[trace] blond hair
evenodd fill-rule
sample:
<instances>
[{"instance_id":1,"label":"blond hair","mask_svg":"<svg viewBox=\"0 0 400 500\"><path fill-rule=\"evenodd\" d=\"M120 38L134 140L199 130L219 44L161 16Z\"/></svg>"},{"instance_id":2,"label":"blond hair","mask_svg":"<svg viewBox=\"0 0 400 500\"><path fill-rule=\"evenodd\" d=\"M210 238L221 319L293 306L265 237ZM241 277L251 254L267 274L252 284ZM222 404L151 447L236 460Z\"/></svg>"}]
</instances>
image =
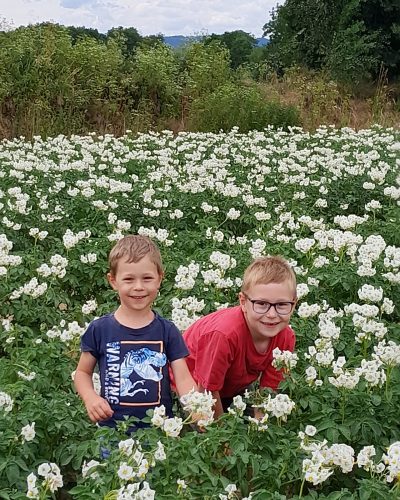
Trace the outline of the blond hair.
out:
<instances>
[{"instance_id":1,"label":"blond hair","mask_svg":"<svg viewBox=\"0 0 400 500\"><path fill-rule=\"evenodd\" d=\"M246 292L249 288L258 284L281 283L289 281L293 288L295 298L296 296L296 277L292 268L286 260L280 256L258 257L245 269L241 291Z\"/></svg>"},{"instance_id":2,"label":"blond hair","mask_svg":"<svg viewBox=\"0 0 400 500\"><path fill-rule=\"evenodd\" d=\"M156 265L159 275L162 276L163 274L162 258L158 247L150 238L140 235L128 235L119 240L110 252L108 261L109 261L110 274L116 275L118 262L125 257L128 263L137 263L143 258L147 256L150 258L151 262Z\"/></svg>"}]
</instances>

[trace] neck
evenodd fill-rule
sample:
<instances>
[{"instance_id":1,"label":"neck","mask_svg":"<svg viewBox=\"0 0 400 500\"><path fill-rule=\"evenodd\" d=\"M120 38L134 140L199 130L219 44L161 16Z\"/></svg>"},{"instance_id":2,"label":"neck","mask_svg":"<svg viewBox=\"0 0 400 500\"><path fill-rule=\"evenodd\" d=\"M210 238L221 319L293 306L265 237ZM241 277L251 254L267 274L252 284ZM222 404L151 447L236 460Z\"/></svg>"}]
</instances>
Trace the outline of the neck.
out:
<instances>
[{"instance_id":1,"label":"neck","mask_svg":"<svg viewBox=\"0 0 400 500\"><path fill-rule=\"evenodd\" d=\"M132 328L141 328L146 326L152 322L154 318L154 312L150 309L142 311L129 311L125 310L121 305L114 314L114 316L118 322L125 326Z\"/></svg>"},{"instance_id":2,"label":"neck","mask_svg":"<svg viewBox=\"0 0 400 500\"><path fill-rule=\"evenodd\" d=\"M263 354L264 354L267 352L271 339L269 338L265 339L255 340L253 337L253 342L256 349L258 353Z\"/></svg>"}]
</instances>

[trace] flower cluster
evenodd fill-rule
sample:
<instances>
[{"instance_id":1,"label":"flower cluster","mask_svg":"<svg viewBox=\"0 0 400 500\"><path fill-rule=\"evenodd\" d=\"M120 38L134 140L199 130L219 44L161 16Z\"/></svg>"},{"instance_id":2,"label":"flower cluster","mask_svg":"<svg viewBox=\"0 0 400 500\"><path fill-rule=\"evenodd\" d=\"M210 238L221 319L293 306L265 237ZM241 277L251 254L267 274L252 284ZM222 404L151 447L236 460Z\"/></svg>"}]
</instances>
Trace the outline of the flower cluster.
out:
<instances>
[{"instance_id":1,"label":"flower cluster","mask_svg":"<svg viewBox=\"0 0 400 500\"><path fill-rule=\"evenodd\" d=\"M32 278L29 282L23 285L16 290L13 291L10 295L10 300L15 300L19 298L24 294L35 298L39 297L44 294L47 290L48 286L46 282L40 283L38 282L37 278Z\"/></svg>"},{"instance_id":2,"label":"flower cluster","mask_svg":"<svg viewBox=\"0 0 400 500\"><path fill-rule=\"evenodd\" d=\"M177 327L182 331L186 330L190 325L196 321L199 317L196 313L200 312L204 309L205 305L204 299L200 301L195 297L190 296L181 299L175 298L172 299L172 305L173 309L171 314L172 320Z\"/></svg>"},{"instance_id":3,"label":"flower cluster","mask_svg":"<svg viewBox=\"0 0 400 500\"><path fill-rule=\"evenodd\" d=\"M52 494L63 486L63 479L58 466L54 463L43 463L38 467L37 474L44 478L37 488L36 484L38 477L33 473L29 474L27 481L27 486L28 488L26 497L36 499L45 498L46 494Z\"/></svg>"},{"instance_id":4,"label":"flower cluster","mask_svg":"<svg viewBox=\"0 0 400 500\"><path fill-rule=\"evenodd\" d=\"M365 301L372 302L379 302L382 300L383 296L383 291L381 287L376 288L370 285L366 284L365 283L358 291L358 295L360 299Z\"/></svg>"},{"instance_id":5,"label":"flower cluster","mask_svg":"<svg viewBox=\"0 0 400 500\"><path fill-rule=\"evenodd\" d=\"M0 391L0 410L5 411L3 412L8 413L12 410L14 402L10 395L4 392Z\"/></svg>"},{"instance_id":6,"label":"flower cluster","mask_svg":"<svg viewBox=\"0 0 400 500\"><path fill-rule=\"evenodd\" d=\"M63 241L64 247L68 250L74 247L78 244L80 240L91 237L91 233L89 230L81 231L75 234L69 229L67 229L63 236Z\"/></svg>"},{"instance_id":7,"label":"flower cluster","mask_svg":"<svg viewBox=\"0 0 400 500\"><path fill-rule=\"evenodd\" d=\"M81 327L76 320L72 322L67 324L66 320L61 320L59 326L56 326L46 332L47 337L51 339L55 338L59 338L63 342L68 343L80 338L84 332L87 326Z\"/></svg>"},{"instance_id":8,"label":"flower cluster","mask_svg":"<svg viewBox=\"0 0 400 500\"><path fill-rule=\"evenodd\" d=\"M35 429L35 422L32 422L32 424L28 424L23 427L22 427L21 431L22 441L25 442L32 441L35 437L36 434Z\"/></svg>"},{"instance_id":9,"label":"flower cluster","mask_svg":"<svg viewBox=\"0 0 400 500\"><path fill-rule=\"evenodd\" d=\"M229 413L234 415L243 416L243 414L245 410L247 405L246 404L243 400L242 396L238 395L233 398L233 400L232 404L229 408L228 411Z\"/></svg>"},{"instance_id":10,"label":"flower cluster","mask_svg":"<svg viewBox=\"0 0 400 500\"><path fill-rule=\"evenodd\" d=\"M382 473L385 468L385 466L383 463L375 464L372 458L376 455L376 451L374 446L370 445L368 446L364 446L360 451L357 456L357 463L358 467L362 468L368 472L377 473Z\"/></svg>"},{"instance_id":11,"label":"flower cluster","mask_svg":"<svg viewBox=\"0 0 400 500\"><path fill-rule=\"evenodd\" d=\"M192 262L187 266L180 265L177 270L177 273L175 277L175 287L179 289L186 290L191 290L195 286L196 280L200 270L200 266L194 262Z\"/></svg>"},{"instance_id":12,"label":"flower cluster","mask_svg":"<svg viewBox=\"0 0 400 500\"><path fill-rule=\"evenodd\" d=\"M164 405L155 408L151 421L152 425L160 428L164 431L167 436L172 437L178 437L182 429L183 425L182 419L178 417L174 417L170 418L166 417L166 411Z\"/></svg>"},{"instance_id":13,"label":"flower cluster","mask_svg":"<svg viewBox=\"0 0 400 500\"><path fill-rule=\"evenodd\" d=\"M180 401L184 410L189 413L195 422L201 427L205 427L209 425L213 422L214 413L213 408L215 401L212 397L211 391L198 392L193 389L188 393L180 397Z\"/></svg>"},{"instance_id":14,"label":"flower cluster","mask_svg":"<svg viewBox=\"0 0 400 500\"><path fill-rule=\"evenodd\" d=\"M43 264L36 270L39 275L45 277L54 276L59 278L63 278L66 274L66 268L68 264L68 259L65 258L58 254L54 254L50 259L50 266L46 264Z\"/></svg>"},{"instance_id":15,"label":"flower cluster","mask_svg":"<svg viewBox=\"0 0 400 500\"><path fill-rule=\"evenodd\" d=\"M395 480L395 479L399 480L400 470L400 441L391 444L388 448L386 454L383 455L382 458L383 463L386 465L386 478L387 482L391 482Z\"/></svg>"},{"instance_id":16,"label":"flower cluster","mask_svg":"<svg viewBox=\"0 0 400 500\"><path fill-rule=\"evenodd\" d=\"M255 417L249 417L249 421L257 430L262 431L266 430L268 427L267 423L271 415L277 418L279 424L282 422L286 422L287 418L296 406L294 402L285 394L277 394L274 398L269 394L264 400L252 405L255 409Z\"/></svg>"},{"instance_id":17,"label":"flower cluster","mask_svg":"<svg viewBox=\"0 0 400 500\"><path fill-rule=\"evenodd\" d=\"M298 355L287 350L281 351L278 347L273 350L272 355L273 353L273 359L272 364L275 368L279 369L283 369L288 372L289 372L296 367L298 360Z\"/></svg>"},{"instance_id":18,"label":"flower cluster","mask_svg":"<svg viewBox=\"0 0 400 500\"><path fill-rule=\"evenodd\" d=\"M314 428L311 428L312 433L307 435L302 432L298 434L301 440L300 445L302 449L311 453L311 457L303 460L302 468L305 480L315 485L321 484L333 474L335 467L339 467L344 474L352 471L355 462L354 457L354 449L348 445L342 444L334 444L328 447L326 440L321 442L315 441L310 441L309 436L314 435Z\"/></svg>"},{"instance_id":19,"label":"flower cluster","mask_svg":"<svg viewBox=\"0 0 400 500\"><path fill-rule=\"evenodd\" d=\"M0 276L5 276L7 273L7 266L16 266L22 264L22 258L19 256L10 255L9 253L13 247L13 243L6 238L8 237L4 234L0 234Z\"/></svg>"},{"instance_id":20,"label":"flower cluster","mask_svg":"<svg viewBox=\"0 0 400 500\"><path fill-rule=\"evenodd\" d=\"M96 299L91 299L93 300L89 300L84 304L83 305L81 309L82 313L88 315L95 311L97 308L98 307Z\"/></svg>"}]
</instances>

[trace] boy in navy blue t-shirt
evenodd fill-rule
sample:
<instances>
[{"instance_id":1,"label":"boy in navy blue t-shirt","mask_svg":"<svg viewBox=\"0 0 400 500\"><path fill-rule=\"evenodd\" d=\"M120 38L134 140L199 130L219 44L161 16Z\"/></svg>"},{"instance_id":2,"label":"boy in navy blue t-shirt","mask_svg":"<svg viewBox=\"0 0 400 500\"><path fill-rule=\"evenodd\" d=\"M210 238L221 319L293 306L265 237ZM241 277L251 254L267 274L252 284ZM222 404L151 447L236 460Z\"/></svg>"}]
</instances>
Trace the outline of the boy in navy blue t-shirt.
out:
<instances>
[{"instance_id":1,"label":"boy in navy blue t-shirt","mask_svg":"<svg viewBox=\"0 0 400 500\"><path fill-rule=\"evenodd\" d=\"M137 235L123 237L114 247L109 254L109 271L107 278L112 287L119 295L120 305L116 311L99 318L91 322L81 340L81 355L75 375L75 386L86 407L90 420L106 426L115 426L117 420L123 420L124 416L134 416L140 419L145 418L147 410L164 404L167 416L172 416L172 401L169 377L169 365L172 371L179 397L197 388L184 359L189 353L182 336L174 324L160 316L151 309L153 302L158 294L163 275L161 256L158 248L153 241L146 237ZM96 363L99 367L101 384L101 396L96 393L93 386L92 377Z\"/></svg>"}]
</instances>

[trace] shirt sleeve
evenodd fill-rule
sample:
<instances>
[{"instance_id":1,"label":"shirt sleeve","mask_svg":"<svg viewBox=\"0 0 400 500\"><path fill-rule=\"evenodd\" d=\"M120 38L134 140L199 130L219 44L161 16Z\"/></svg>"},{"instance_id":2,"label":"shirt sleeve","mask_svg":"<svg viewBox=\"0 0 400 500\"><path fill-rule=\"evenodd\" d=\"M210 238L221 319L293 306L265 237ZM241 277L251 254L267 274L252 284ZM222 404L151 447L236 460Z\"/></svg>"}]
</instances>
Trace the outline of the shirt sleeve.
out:
<instances>
[{"instance_id":1,"label":"shirt sleeve","mask_svg":"<svg viewBox=\"0 0 400 500\"><path fill-rule=\"evenodd\" d=\"M233 357L232 347L229 343L228 339L219 331L212 331L214 332L204 333L199 337L195 356L194 377L206 390L213 391L220 391L224 385L226 374L232 363Z\"/></svg>"},{"instance_id":2,"label":"shirt sleeve","mask_svg":"<svg viewBox=\"0 0 400 500\"><path fill-rule=\"evenodd\" d=\"M97 360L100 355L100 347L99 343L100 339L100 335L95 336L95 326L93 322L91 322L81 338L81 352L90 352Z\"/></svg>"},{"instance_id":3,"label":"shirt sleeve","mask_svg":"<svg viewBox=\"0 0 400 500\"><path fill-rule=\"evenodd\" d=\"M271 362L263 372L261 376L260 383L260 387L267 387L277 391L279 384L283 379L283 369L278 370L272 366L272 359ZM295 343L295 335L292 329L288 328L287 332L282 342L278 342L276 346L277 347L282 350L286 350L292 352L294 351Z\"/></svg>"},{"instance_id":4,"label":"shirt sleeve","mask_svg":"<svg viewBox=\"0 0 400 500\"><path fill-rule=\"evenodd\" d=\"M181 333L176 326L171 322L168 334L168 340L165 347L168 360L170 362L174 361L178 359L184 358L189 355L188 349Z\"/></svg>"}]
</instances>

